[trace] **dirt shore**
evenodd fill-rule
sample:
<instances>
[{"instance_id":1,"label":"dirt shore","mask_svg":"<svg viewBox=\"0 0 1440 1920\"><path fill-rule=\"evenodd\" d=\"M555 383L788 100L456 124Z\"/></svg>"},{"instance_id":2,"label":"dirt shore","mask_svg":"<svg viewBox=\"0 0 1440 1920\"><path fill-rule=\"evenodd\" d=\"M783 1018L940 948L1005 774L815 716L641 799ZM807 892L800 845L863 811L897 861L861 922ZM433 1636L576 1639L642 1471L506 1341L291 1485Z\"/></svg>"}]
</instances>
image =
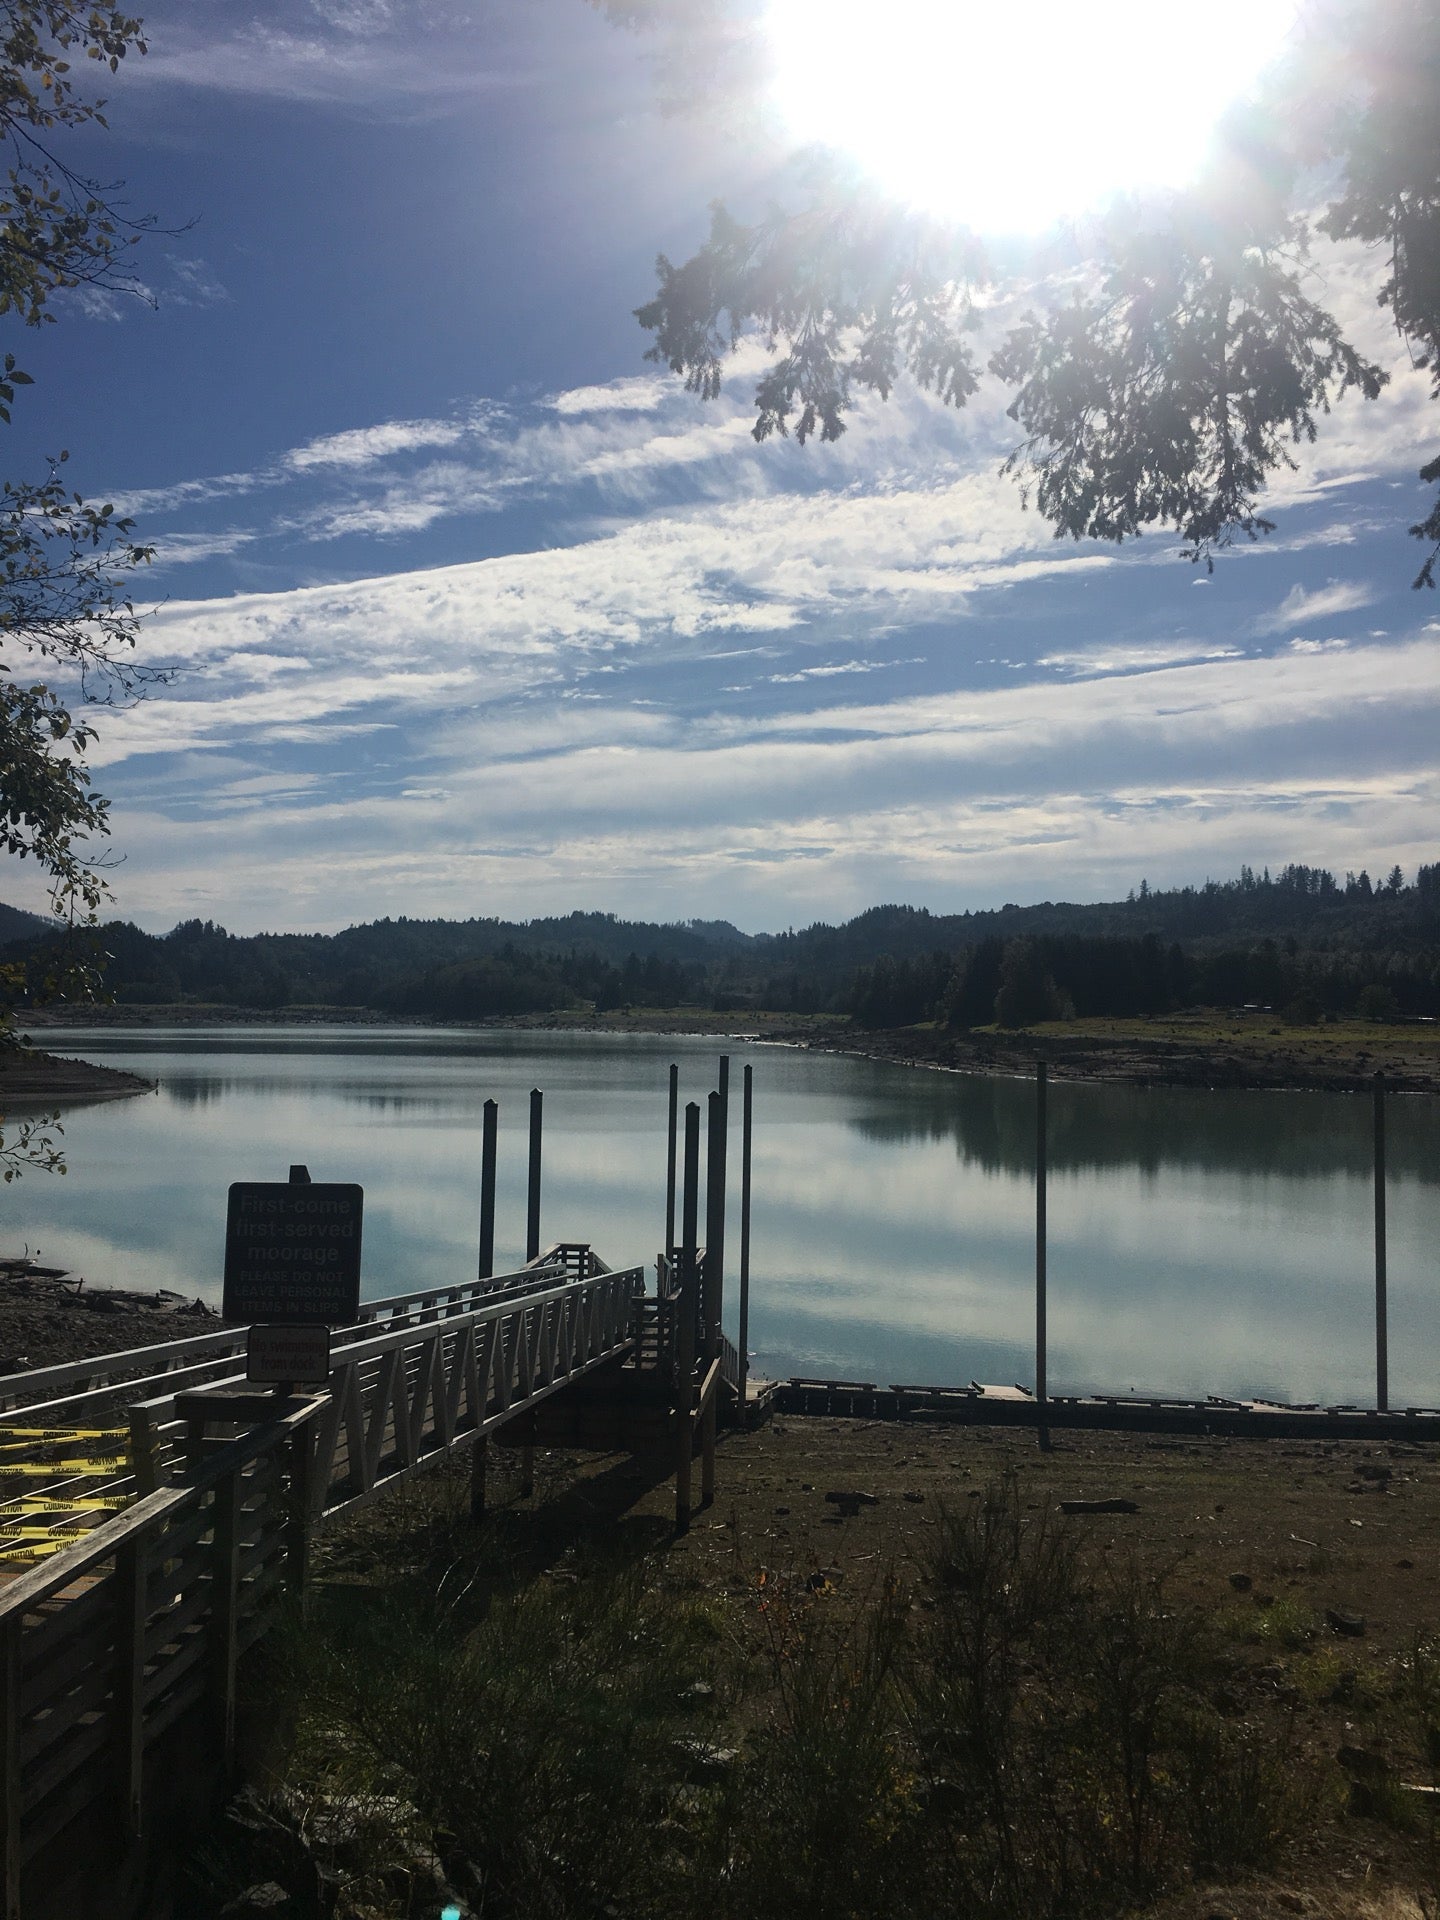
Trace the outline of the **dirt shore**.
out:
<instances>
[{"instance_id":1,"label":"dirt shore","mask_svg":"<svg viewBox=\"0 0 1440 1920\"><path fill-rule=\"evenodd\" d=\"M1395 1092L1440 1092L1440 1029L1432 1025L1385 1026L1356 1022L1331 1027L1285 1028L1264 1012L1225 1017L1211 1014L1139 1021L1049 1023L1034 1030L1012 1033L989 1029L961 1035L927 1027L809 1039L807 1044L905 1064L961 1072L1028 1074L1042 1057L1055 1078L1208 1088L1358 1091L1372 1087L1378 1071Z\"/></svg>"},{"instance_id":2,"label":"dirt shore","mask_svg":"<svg viewBox=\"0 0 1440 1920\"><path fill-rule=\"evenodd\" d=\"M1195 1886L1151 1909L1152 1920L1433 1920L1434 1872L1423 1751L1418 1755L1404 1700L1417 1646L1435 1647L1440 1614L1440 1447L1071 1434L1042 1454L1033 1434L915 1420L906 1424L786 1417L753 1432L724 1434L718 1450L716 1497L679 1539L673 1533L673 1486L661 1464L556 1450L537 1457L535 1495L523 1499L509 1452L497 1446L490 1514L471 1547L441 1526L447 1548L504 1568L506 1580L584 1582L596 1568L637 1560L672 1606L706 1608L726 1646L763 1668L774 1649L775 1614L811 1613L826 1632L859 1633L882 1591L899 1591L913 1613L935 1605L926 1567L941 1518L1012 1482L1026 1520L1075 1530L1098 1577L1133 1566L1163 1582L1164 1606L1203 1618L1228 1652L1216 1709L1235 1724L1271 1728L1319 1791L1312 1818L1289 1839L1268 1872L1222 1886ZM447 1498L462 1511L469 1489L464 1471L446 1470L326 1541L319 1578L368 1586L388 1559L414 1559ZM1347 1765L1420 1785L1367 1806ZM1126 1511L1063 1512L1073 1503L1125 1503ZM739 1722L715 1729L721 1744L744 1738Z\"/></svg>"},{"instance_id":3,"label":"dirt shore","mask_svg":"<svg viewBox=\"0 0 1440 1920\"><path fill-rule=\"evenodd\" d=\"M47 1009L26 1018L35 1030L87 1024L140 1028L171 1025L454 1025L458 1028L708 1036L720 1040L765 1042L862 1057L939 1071L1016 1075L1033 1073L1037 1058L1044 1058L1056 1078L1194 1087L1359 1091L1370 1087L1381 1070L1394 1091L1440 1093L1440 1023L1392 1025L1356 1021L1311 1027L1285 1027L1270 1010L1200 1011L1142 1020L1075 1020L1015 1031L990 1028L958 1033L933 1023L887 1030L863 1030L844 1017L749 1011L714 1012L698 1008L578 1010L458 1024L395 1020L365 1010L300 1007L271 1012L247 1008L185 1005Z\"/></svg>"},{"instance_id":4,"label":"dirt shore","mask_svg":"<svg viewBox=\"0 0 1440 1920\"><path fill-rule=\"evenodd\" d=\"M223 1324L205 1303L161 1290L152 1294L89 1285L82 1277L49 1268L13 1250L0 1259L0 1375L78 1360L211 1331Z\"/></svg>"},{"instance_id":5,"label":"dirt shore","mask_svg":"<svg viewBox=\"0 0 1440 1920\"><path fill-rule=\"evenodd\" d=\"M66 1059L42 1051L26 1048L0 1052L0 1114L90 1103L153 1092L157 1082L121 1070L80 1060Z\"/></svg>"}]
</instances>

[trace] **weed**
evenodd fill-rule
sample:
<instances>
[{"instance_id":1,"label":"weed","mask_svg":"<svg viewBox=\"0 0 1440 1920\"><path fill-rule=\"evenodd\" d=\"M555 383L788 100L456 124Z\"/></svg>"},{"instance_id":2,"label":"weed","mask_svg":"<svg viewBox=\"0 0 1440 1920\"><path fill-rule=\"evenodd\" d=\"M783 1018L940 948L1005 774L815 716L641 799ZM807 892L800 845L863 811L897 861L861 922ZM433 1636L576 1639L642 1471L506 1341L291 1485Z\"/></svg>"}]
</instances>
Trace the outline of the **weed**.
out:
<instances>
[{"instance_id":1,"label":"weed","mask_svg":"<svg viewBox=\"0 0 1440 1920\"><path fill-rule=\"evenodd\" d=\"M1309 1648L1318 1632L1319 1620L1313 1610L1293 1599L1280 1598L1267 1605L1229 1609L1220 1619L1221 1630L1229 1637L1246 1644L1275 1647L1294 1652Z\"/></svg>"},{"instance_id":2,"label":"weed","mask_svg":"<svg viewBox=\"0 0 1440 1920\"><path fill-rule=\"evenodd\" d=\"M284 1805L343 1811L345 1899L381 1914L413 1912L429 1855L486 1920L580 1920L616 1911L633 1920L741 1920L767 1910L858 1920L889 1912L989 1920L1086 1920L1154 1900L1195 1874L1230 1875L1267 1861L1313 1805L1287 1737L1216 1710L1216 1696L1233 1699L1234 1640L1304 1644L1313 1619L1286 1601L1217 1623L1172 1603L1165 1579L1136 1562L1097 1559L1076 1524L1023 1508L1013 1476L936 1521L921 1610L886 1576L862 1605L837 1607L824 1580L759 1577L763 1652L731 1633L727 1602L703 1593L657 1596L645 1561L621 1568L571 1553L538 1578L506 1573L441 1497L400 1516L393 1553L367 1538L368 1584L331 1585L289 1641L290 1668L274 1682L297 1707ZM1426 1652L1407 1679L1440 1767L1440 1668ZM1340 1685L1328 1651L1301 1661L1310 1689Z\"/></svg>"}]
</instances>

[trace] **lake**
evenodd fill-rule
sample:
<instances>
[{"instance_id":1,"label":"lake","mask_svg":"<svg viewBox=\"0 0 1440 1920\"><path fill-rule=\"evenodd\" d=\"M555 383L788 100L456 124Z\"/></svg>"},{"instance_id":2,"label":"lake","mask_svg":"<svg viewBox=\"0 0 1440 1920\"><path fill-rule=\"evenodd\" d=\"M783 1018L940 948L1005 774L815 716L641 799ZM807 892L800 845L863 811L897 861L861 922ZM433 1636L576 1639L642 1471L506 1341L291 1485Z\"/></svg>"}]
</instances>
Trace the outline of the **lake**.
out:
<instances>
[{"instance_id":1,"label":"lake","mask_svg":"<svg viewBox=\"0 0 1440 1920\"><path fill-rule=\"evenodd\" d=\"M27 1175L0 1198L0 1252L33 1251L96 1282L219 1297L227 1188L232 1180L281 1179L300 1160L317 1180L359 1181L365 1189L364 1292L370 1297L469 1277L476 1270L481 1104L492 1096L501 1108L496 1270L523 1259L529 1088L546 1093L542 1241L588 1238L613 1266L653 1262L663 1240L668 1063L679 1063L682 1102L706 1100L724 1043L708 1038L498 1031L267 1026L46 1031L44 1045L156 1078L157 1094L73 1110L66 1118L67 1178ZM1145 1390L1373 1403L1373 1225L1369 1096L1150 1089L1052 1082L1049 1092L1049 1377L1052 1391ZM1029 1082L947 1074L733 1041L727 1321L733 1337L739 1230L739 1097L743 1066L755 1070L751 1344L753 1371L912 1383L1033 1382L1034 1087ZM1387 1107L1391 1404L1440 1403L1440 1100L1394 1096Z\"/></svg>"}]
</instances>

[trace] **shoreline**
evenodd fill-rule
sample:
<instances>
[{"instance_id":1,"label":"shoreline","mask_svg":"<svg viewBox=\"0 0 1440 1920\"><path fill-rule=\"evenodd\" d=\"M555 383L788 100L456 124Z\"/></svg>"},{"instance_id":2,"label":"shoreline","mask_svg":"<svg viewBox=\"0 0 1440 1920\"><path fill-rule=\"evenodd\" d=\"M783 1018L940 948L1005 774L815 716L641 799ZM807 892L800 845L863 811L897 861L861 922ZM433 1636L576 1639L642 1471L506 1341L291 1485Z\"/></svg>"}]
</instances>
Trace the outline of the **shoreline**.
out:
<instances>
[{"instance_id":1,"label":"shoreline","mask_svg":"<svg viewBox=\"0 0 1440 1920\"><path fill-rule=\"evenodd\" d=\"M64 1058L28 1047L0 1055L0 1112L29 1112L59 1104L66 1106L89 1104L155 1092L159 1082L130 1072L82 1060Z\"/></svg>"},{"instance_id":2,"label":"shoreline","mask_svg":"<svg viewBox=\"0 0 1440 1920\"><path fill-rule=\"evenodd\" d=\"M736 1010L722 1013L697 1008L567 1012L500 1016L466 1023L382 1015L367 1009L292 1008L279 1010L186 1005L47 1009L26 1017L27 1028L52 1034L78 1026L142 1030L164 1026L412 1027L476 1033L490 1030L690 1037L787 1046L917 1069L1007 1077L1028 1077L1042 1058L1054 1078L1100 1083L1224 1090L1371 1092L1377 1072L1385 1073L1388 1091L1440 1094L1440 1025L1425 1023L1391 1026L1358 1022L1316 1027L1283 1027L1269 1010L1209 1011L1129 1021L1097 1020L1048 1023L1030 1029L953 1031L933 1025L861 1031L840 1017ZM27 1062L52 1061L34 1077L33 1101L119 1097L153 1088L155 1083L110 1069L62 1061L36 1053ZM0 1106L15 1084L0 1065ZM67 1073L84 1082L73 1094L60 1083Z\"/></svg>"},{"instance_id":3,"label":"shoreline","mask_svg":"<svg viewBox=\"0 0 1440 1920\"><path fill-rule=\"evenodd\" d=\"M882 1031L850 1045L807 1042L811 1050L839 1053L923 1070L1029 1078L1042 1058L1051 1078L1093 1083L1224 1091L1327 1092L1369 1093L1374 1091L1377 1072L1384 1072L1387 1093L1440 1093L1440 1047L1410 1048L1397 1035L1389 1046L1367 1035L1370 1045L1301 1042L1269 1047L1162 1036L1111 1036L1069 1032L1051 1026L1034 1033L952 1035L915 1029Z\"/></svg>"},{"instance_id":4,"label":"shoreline","mask_svg":"<svg viewBox=\"0 0 1440 1920\"><path fill-rule=\"evenodd\" d=\"M82 1275L41 1264L27 1253L0 1254L0 1376L83 1360L217 1330L223 1324L217 1312L201 1299L158 1288L153 1294L88 1282Z\"/></svg>"}]
</instances>

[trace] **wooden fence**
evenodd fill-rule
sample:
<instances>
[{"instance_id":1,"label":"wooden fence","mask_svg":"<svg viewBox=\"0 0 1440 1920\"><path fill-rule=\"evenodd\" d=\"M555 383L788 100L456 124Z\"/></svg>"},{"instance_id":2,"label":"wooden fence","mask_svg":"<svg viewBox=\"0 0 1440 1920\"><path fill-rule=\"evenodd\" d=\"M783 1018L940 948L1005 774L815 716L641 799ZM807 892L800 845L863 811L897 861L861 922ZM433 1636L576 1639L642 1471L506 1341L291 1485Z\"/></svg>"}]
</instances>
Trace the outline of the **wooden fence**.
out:
<instances>
[{"instance_id":1,"label":"wooden fence","mask_svg":"<svg viewBox=\"0 0 1440 1920\"><path fill-rule=\"evenodd\" d=\"M5 1744L0 1786L6 1920L32 1914L117 1910L108 1903L75 1905L71 1886L105 1889L100 1862L126 1862L146 1828L147 1801L167 1737L197 1713L208 1722L209 1741L221 1766L227 1765L234 1735L236 1671L240 1657L271 1625L284 1592L304 1579L307 1464L318 1400L306 1399L211 1455L185 1486L160 1490L89 1533L76 1548L13 1581L0 1600L0 1646L5 1696Z\"/></svg>"},{"instance_id":2,"label":"wooden fence","mask_svg":"<svg viewBox=\"0 0 1440 1920\"><path fill-rule=\"evenodd\" d=\"M0 1410L11 1415L23 1408L30 1419L82 1423L88 1418L105 1416L124 1403L153 1396L163 1387L178 1390L218 1379L243 1366L248 1329L228 1327L201 1334L0 1377ZM559 1248L523 1269L498 1277L390 1296L364 1303L354 1327L334 1330L337 1341L358 1330L417 1325L462 1313L494 1300L540 1290L576 1269L575 1257Z\"/></svg>"},{"instance_id":3,"label":"wooden fence","mask_svg":"<svg viewBox=\"0 0 1440 1920\"><path fill-rule=\"evenodd\" d=\"M202 1336L173 1370L95 1387L92 1374L48 1379L39 1390L79 1389L41 1403L45 1412L128 1398L138 1501L0 1592L6 1735L0 1770L0 1844L4 1844L5 1920L125 1909L118 1879L143 1859L156 1783L173 1794L177 1775L227 1772L235 1736L235 1678L240 1658L272 1625L286 1592L300 1591L313 1527L466 1446L482 1457L486 1434L590 1372L633 1350L644 1271L612 1272L583 1247L563 1248L517 1275L371 1304L371 1323L347 1330L336 1345L328 1391L292 1399L253 1392L235 1377L223 1336ZM189 1761L176 1761L180 1735L195 1749Z\"/></svg>"}]
</instances>

